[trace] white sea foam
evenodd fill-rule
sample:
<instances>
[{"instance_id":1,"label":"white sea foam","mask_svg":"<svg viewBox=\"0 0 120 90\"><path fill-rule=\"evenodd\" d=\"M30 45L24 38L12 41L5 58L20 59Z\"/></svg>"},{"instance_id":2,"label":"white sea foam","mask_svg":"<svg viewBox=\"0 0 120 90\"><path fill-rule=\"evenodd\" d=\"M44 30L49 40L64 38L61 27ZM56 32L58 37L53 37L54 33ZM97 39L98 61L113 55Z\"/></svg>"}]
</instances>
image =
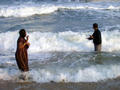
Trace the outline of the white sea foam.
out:
<instances>
[{"instance_id":1,"label":"white sea foam","mask_svg":"<svg viewBox=\"0 0 120 90\"><path fill-rule=\"evenodd\" d=\"M30 41L31 45L28 52L30 52L31 53L29 58L31 59L29 61L30 67L33 67L31 71L30 69L30 77L34 79L31 80L38 82L48 82L52 81L59 82L65 81L66 82L96 82L100 80L104 80L118 77L119 75L120 77L120 67L119 63L115 64L104 64L88 65L88 67L76 66L75 66L77 62L76 61L72 63L69 66L69 68L66 68L66 63L61 66L56 64L62 63L58 59L57 57L57 63L52 63L52 65L46 62L54 55L52 53L48 53L46 54L43 52L56 51L65 51L69 52L76 51L85 52L89 52L93 51L93 46L92 41L89 41L86 39L92 32L87 33L83 32L77 32L67 31L65 32L61 32L57 33L47 32L41 33L43 32L32 32L28 33L30 37L29 43ZM1 56L0 59L1 60L0 65L1 66L0 71L0 79L7 80L16 80L20 75L20 73L18 71L15 60L10 60L10 57L5 56ZM119 43L120 43L119 37L120 39L120 33L118 30L110 31L108 27L108 30L104 31L102 31L103 44L102 45L102 50L108 52L113 52L120 51L120 47ZM0 50L5 52L7 51L14 52L16 49L16 43L18 36L18 31L12 31L14 32L10 32L0 33ZM82 64L85 60L84 61L85 56L81 57L81 62ZM38 59L37 63L38 65L40 61L40 65L36 67L36 57ZM86 57L88 58L87 60L92 57ZM43 60L46 63L42 63ZM42 64L44 64L43 68L42 65ZM40 53L38 52L42 52L42 54ZM67 65L69 62L68 60L68 62ZM35 69L34 67L35 65Z\"/></svg>"},{"instance_id":2,"label":"white sea foam","mask_svg":"<svg viewBox=\"0 0 120 90\"><path fill-rule=\"evenodd\" d=\"M101 65L94 65L96 66L91 66L84 69L79 68L76 70L72 69L74 70L68 69L70 68L65 69L61 69L63 68L54 71L54 70L52 71L44 69L40 69L36 71L37 70L32 70L30 73L32 77L33 75L33 81L40 82L48 82L52 81L59 82L65 81L63 82L96 82L101 80L105 80L111 78L115 78L120 75L120 68L119 70L120 66L118 65L105 65L107 66Z\"/></svg>"},{"instance_id":3,"label":"white sea foam","mask_svg":"<svg viewBox=\"0 0 120 90\"><path fill-rule=\"evenodd\" d=\"M16 76L17 78L19 73L18 70L12 69L10 70L6 68L7 69L0 69L0 80L15 80L16 78Z\"/></svg>"},{"instance_id":4,"label":"white sea foam","mask_svg":"<svg viewBox=\"0 0 120 90\"><path fill-rule=\"evenodd\" d=\"M105 0L57 0L55 1L62 2L99 2L104 1L108 2L113 1L114 0L108 0L107 1ZM120 0L115 0L114 1L118 1Z\"/></svg>"},{"instance_id":5,"label":"white sea foam","mask_svg":"<svg viewBox=\"0 0 120 90\"><path fill-rule=\"evenodd\" d=\"M5 7L1 7L0 10L0 16L7 17L13 16L14 17L24 17L31 16L37 14L41 15L42 14L48 14L53 12L57 10L57 9L54 5L50 5L44 6L46 5L36 6L31 6L19 5L21 6L17 6Z\"/></svg>"},{"instance_id":6,"label":"white sea foam","mask_svg":"<svg viewBox=\"0 0 120 90\"><path fill-rule=\"evenodd\" d=\"M60 68L56 67L51 69L51 70L47 68L41 69L40 68L36 70L34 69L32 69L29 73L29 77L33 78L32 79L32 81L39 82L52 82L50 81L59 82L96 82L101 80L105 80L118 77L119 75L120 77L120 65L114 65L110 64L112 65L96 65L87 67L83 69L80 68L72 69L62 67ZM0 69L0 79L5 80L16 80L21 75L20 72L17 71L19 70L11 69L12 70L4 69Z\"/></svg>"},{"instance_id":7,"label":"white sea foam","mask_svg":"<svg viewBox=\"0 0 120 90\"><path fill-rule=\"evenodd\" d=\"M29 41L31 44L30 49L29 47L29 52L32 53L42 52L57 51L76 51L85 52L89 52L93 51L93 46L92 41L88 41L86 38L90 35L88 34L92 34L92 31L91 33L79 32L65 31L67 32L61 32L57 33L47 32L41 33L43 32L34 32L28 33L30 37L29 40ZM103 31L102 34L102 51L109 52L113 52L120 51L120 44L119 46L120 40L120 32L117 30L113 31ZM10 51L15 52L16 48L16 44L18 36L18 31L16 31L12 32L0 33L0 50L3 51Z\"/></svg>"},{"instance_id":8,"label":"white sea foam","mask_svg":"<svg viewBox=\"0 0 120 90\"><path fill-rule=\"evenodd\" d=\"M12 17L10 16L15 17L26 17L38 14L39 15L45 14L49 14L54 12L60 9L80 9L78 10L82 9L86 9L97 10L120 10L120 6L117 4L113 5L115 4L110 3L110 4L108 3L107 5L107 2L105 6L103 3L103 2L101 3L86 3L88 4L84 3L55 3L57 4L53 3L49 4L44 3L40 4L35 4L35 3L28 5L30 4L24 4L9 6L3 6L5 5L0 6L0 16L3 17Z\"/></svg>"},{"instance_id":9,"label":"white sea foam","mask_svg":"<svg viewBox=\"0 0 120 90\"><path fill-rule=\"evenodd\" d=\"M0 46L0 50L4 50L2 51L7 50L14 51L12 50L16 48L16 42L18 37L17 32L7 32L5 33L0 33L0 44L1 42Z\"/></svg>"}]
</instances>

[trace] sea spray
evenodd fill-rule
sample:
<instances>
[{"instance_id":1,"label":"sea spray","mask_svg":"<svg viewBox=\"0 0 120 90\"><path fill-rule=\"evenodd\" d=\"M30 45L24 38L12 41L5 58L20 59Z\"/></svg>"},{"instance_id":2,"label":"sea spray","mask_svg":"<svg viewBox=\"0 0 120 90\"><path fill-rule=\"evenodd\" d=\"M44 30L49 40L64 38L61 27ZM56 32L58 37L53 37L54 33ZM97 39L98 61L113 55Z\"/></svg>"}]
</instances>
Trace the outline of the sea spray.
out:
<instances>
[{"instance_id":1,"label":"sea spray","mask_svg":"<svg viewBox=\"0 0 120 90\"><path fill-rule=\"evenodd\" d=\"M77 10L85 9L85 10L89 9L87 10L113 10L117 11L115 10L119 11L120 9L119 3L118 5L116 5L112 4L112 6L110 2L110 4L103 5L99 3L94 4L90 3L86 4L87 3L77 3L79 4L71 3L65 3L67 4L59 3L49 3L35 4L33 3L29 5L30 4L11 5L13 6L1 5L0 8L0 17L26 17L36 15L40 15L49 14L53 13L62 9Z\"/></svg>"},{"instance_id":2,"label":"sea spray","mask_svg":"<svg viewBox=\"0 0 120 90\"><path fill-rule=\"evenodd\" d=\"M90 52L94 50L93 47L92 41L88 41L86 38L93 32L85 33L87 32L78 33L80 32L65 31L67 32L61 32L57 33L47 32L41 33L43 32L32 32L28 33L30 37L29 40L29 41L31 44L30 49L29 47L29 52L32 53L41 52L58 51L75 51L86 52ZM102 31L102 51L108 52L112 52L119 51L120 49L119 42L120 44L120 32L117 30L113 31ZM13 31L15 32L9 32L1 33L0 36L0 50L7 51L5 50L15 52L16 48L16 44L18 36L18 31ZM7 38L10 37L12 38Z\"/></svg>"}]
</instances>

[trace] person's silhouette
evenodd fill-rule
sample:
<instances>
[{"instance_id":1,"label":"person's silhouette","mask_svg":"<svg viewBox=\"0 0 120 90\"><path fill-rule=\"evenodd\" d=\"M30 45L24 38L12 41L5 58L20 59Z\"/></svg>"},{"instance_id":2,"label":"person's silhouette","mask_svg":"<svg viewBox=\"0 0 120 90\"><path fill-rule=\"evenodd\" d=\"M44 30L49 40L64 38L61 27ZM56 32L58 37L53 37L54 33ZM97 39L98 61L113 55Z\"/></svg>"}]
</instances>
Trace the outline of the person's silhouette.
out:
<instances>
[{"instance_id":1,"label":"person's silhouette","mask_svg":"<svg viewBox=\"0 0 120 90\"><path fill-rule=\"evenodd\" d=\"M91 35L90 36L88 39L91 40L93 40L94 45L94 49L95 51L99 51L100 53L101 49L101 46L102 42L101 33L98 28L98 24L96 23L93 24L94 33Z\"/></svg>"},{"instance_id":2,"label":"person's silhouette","mask_svg":"<svg viewBox=\"0 0 120 90\"><path fill-rule=\"evenodd\" d=\"M30 37L26 36L26 32L24 29L22 29L19 31L19 35L20 35L17 41L17 49L15 55L16 61L19 69L24 72L29 71L28 62L28 57L27 50L29 47L30 43L28 43L28 38ZM25 38L26 37L26 40Z\"/></svg>"}]
</instances>

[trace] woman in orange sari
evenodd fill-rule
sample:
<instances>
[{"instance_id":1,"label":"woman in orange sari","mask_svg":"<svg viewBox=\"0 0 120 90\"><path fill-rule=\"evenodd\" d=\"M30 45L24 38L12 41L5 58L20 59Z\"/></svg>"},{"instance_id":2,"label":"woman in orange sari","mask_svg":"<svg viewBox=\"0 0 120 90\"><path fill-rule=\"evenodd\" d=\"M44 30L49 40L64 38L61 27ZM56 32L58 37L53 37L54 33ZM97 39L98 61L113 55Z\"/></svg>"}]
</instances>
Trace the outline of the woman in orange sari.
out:
<instances>
[{"instance_id":1,"label":"woman in orange sari","mask_svg":"<svg viewBox=\"0 0 120 90\"><path fill-rule=\"evenodd\" d=\"M29 36L26 36L26 32L24 29L22 29L19 31L19 35L20 35L17 41L17 49L15 55L16 61L19 69L24 72L29 71L28 60L28 55L27 51L30 45L29 41L28 43ZM26 40L25 38L26 37Z\"/></svg>"}]
</instances>

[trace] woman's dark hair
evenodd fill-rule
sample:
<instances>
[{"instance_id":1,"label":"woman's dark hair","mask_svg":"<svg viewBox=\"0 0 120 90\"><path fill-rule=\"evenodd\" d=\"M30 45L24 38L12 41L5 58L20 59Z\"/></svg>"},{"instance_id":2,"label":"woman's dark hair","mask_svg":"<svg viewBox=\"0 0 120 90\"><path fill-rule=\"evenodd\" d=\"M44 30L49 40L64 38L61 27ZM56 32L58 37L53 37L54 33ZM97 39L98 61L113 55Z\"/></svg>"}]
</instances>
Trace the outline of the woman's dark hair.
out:
<instances>
[{"instance_id":1,"label":"woman's dark hair","mask_svg":"<svg viewBox=\"0 0 120 90\"><path fill-rule=\"evenodd\" d=\"M26 32L25 29L21 29L19 32L20 37L24 37L23 38L26 36Z\"/></svg>"},{"instance_id":2,"label":"woman's dark hair","mask_svg":"<svg viewBox=\"0 0 120 90\"><path fill-rule=\"evenodd\" d=\"M98 28L98 24L96 23L94 23L93 26L94 28Z\"/></svg>"}]
</instances>

